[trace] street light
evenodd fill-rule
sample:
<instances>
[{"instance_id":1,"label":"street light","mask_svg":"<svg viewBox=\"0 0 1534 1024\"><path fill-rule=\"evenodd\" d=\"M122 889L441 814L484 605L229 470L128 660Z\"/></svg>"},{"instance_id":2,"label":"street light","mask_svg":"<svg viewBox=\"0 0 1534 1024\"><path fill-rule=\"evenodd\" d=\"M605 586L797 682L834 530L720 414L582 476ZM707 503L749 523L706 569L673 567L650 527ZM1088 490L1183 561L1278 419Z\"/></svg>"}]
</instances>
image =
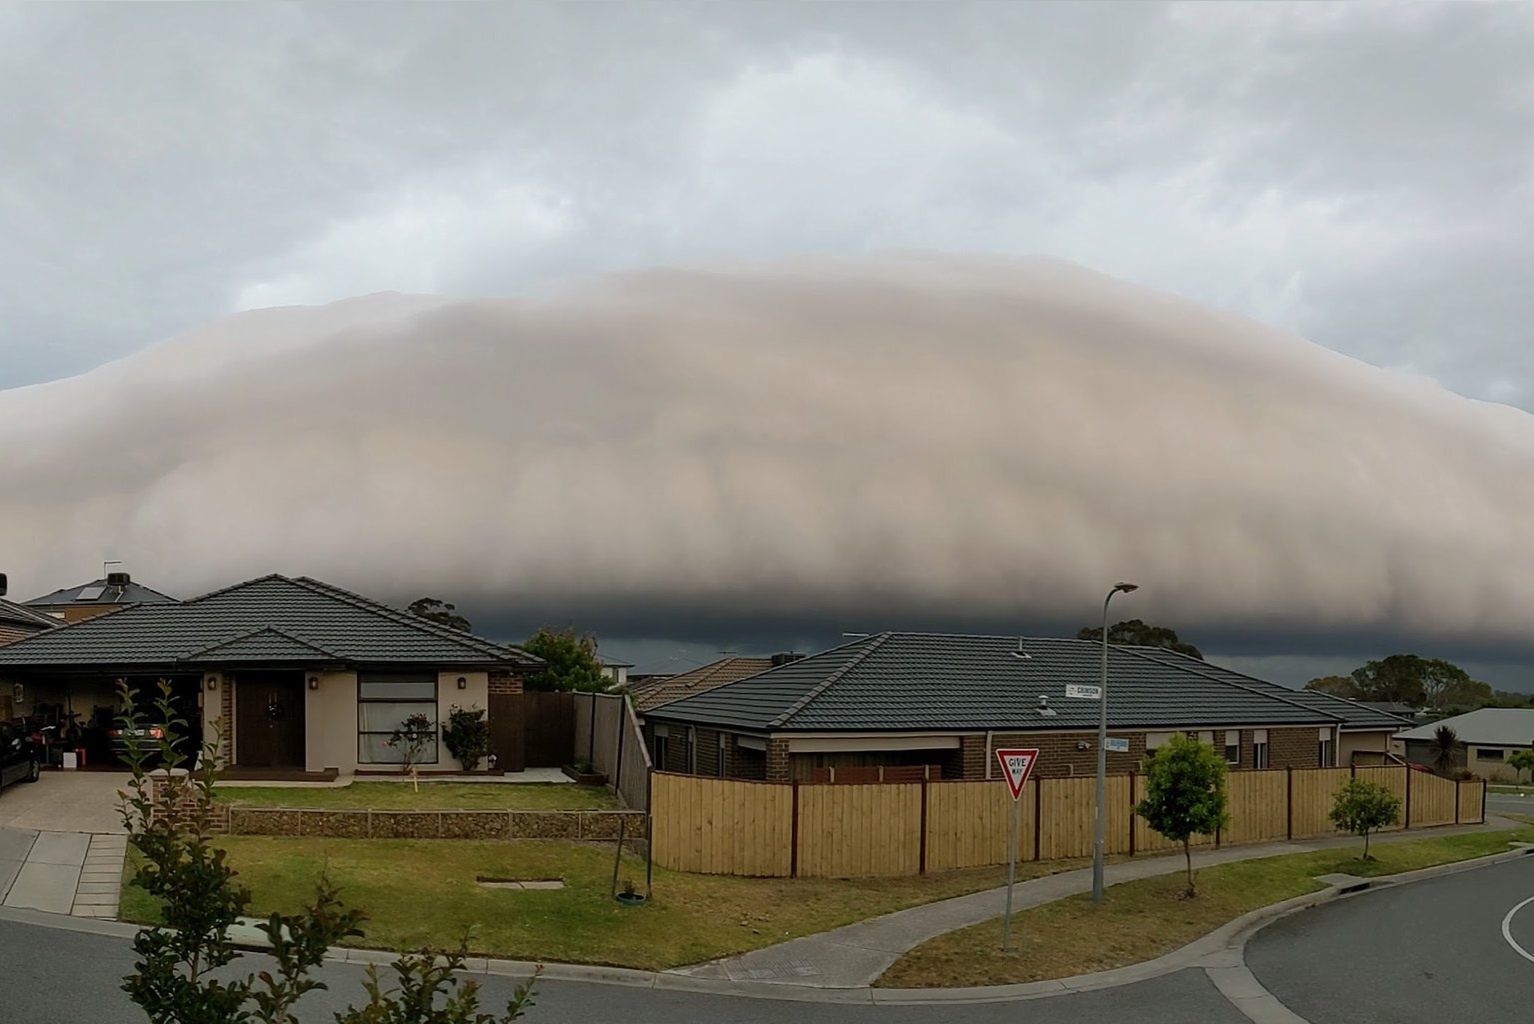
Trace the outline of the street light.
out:
<instances>
[{"instance_id":1,"label":"street light","mask_svg":"<svg viewBox=\"0 0 1534 1024\"><path fill-rule=\"evenodd\" d=\"M1106 759L1108 676L1108 607L1113 597L1120 592L1127 594L1138 589L1136 584L1119 582L1108 593L1103 603L1099 726L1098 730L1093 865L1092 899L1095 904L1101 904L1104 894L1104 855L1106 800Z\"/></svg>"}]
</instances>

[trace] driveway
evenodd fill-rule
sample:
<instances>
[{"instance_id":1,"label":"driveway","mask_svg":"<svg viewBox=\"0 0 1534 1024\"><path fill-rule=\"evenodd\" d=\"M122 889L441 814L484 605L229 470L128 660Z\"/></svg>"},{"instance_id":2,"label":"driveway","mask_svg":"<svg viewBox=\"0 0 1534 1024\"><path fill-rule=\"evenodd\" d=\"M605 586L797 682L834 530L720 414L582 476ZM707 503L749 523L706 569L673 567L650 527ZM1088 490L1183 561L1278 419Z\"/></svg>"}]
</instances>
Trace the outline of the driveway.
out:
<instances>
[{"instance_id":1,"label":"driveway","mask_svg":"<svg viewBox=\"0 0 1534 1024\"><path fill-rule=\"evenodd\" d=\"M127 772L49 771L35 784L18 783L0 790L0 828L107 834L124 834L125 830L120 817L118 792L127 785L130 778Z\"/></svg>"}]
</instances>

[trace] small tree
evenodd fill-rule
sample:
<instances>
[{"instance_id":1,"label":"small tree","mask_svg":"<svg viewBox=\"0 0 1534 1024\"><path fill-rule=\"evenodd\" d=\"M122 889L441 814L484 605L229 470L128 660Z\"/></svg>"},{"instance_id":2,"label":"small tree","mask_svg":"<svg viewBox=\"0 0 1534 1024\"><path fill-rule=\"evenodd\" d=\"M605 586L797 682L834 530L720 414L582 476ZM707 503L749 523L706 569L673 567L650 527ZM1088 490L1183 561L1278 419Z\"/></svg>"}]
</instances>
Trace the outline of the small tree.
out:
<instances>
[{"instance_id":1,"label":"small tree","mask_svg":"<svg viewBox=\"0 0 1534 1024\"><path fill-rule=\"evenodd\" d=\"M1336 827L1362 837L1364 841L1362 860L1369 861L1369 833L1399 823L1403 803L1385 785L1353 777L1337 790L1330 813L1330 819Z\"/></svg>"},{"instance_id":2,"label":"small tree","mask_svg":"<svg viewBox=\"0 0 1534 1024\"><path fill-rule=\"evenodd\" d=\"M304 993L328 987L308 975L322 963L328 948L350 937L360 937L364 913L345 907L335 886L323 879L310 906L294 915L273 914L258 926L267 938L276 967L242 978L225 969L239 960L227 931L246 911L251 897L213 839L213 786L218 776L219 732L215 728L191 771L183 769L190 756L182 749L187 728L166 681L160 682L154 721L165 726L158 739L151 740L132 690L119 681L119 713L132 777L120 811L142 863L131 880L160 902L158 925L139 931L134 938L135 963L121 986L152 1024L299 1024L293 1008ZM398 990L384 993L372 968L365 986L370 1002L336 1016L340 1024L511 1024L532 1003L533 979L516 988L502 1018L480 1012L476 982L459 983L454 974L464 963L464 949L440 956L429 950L401 956L392 966L398 978Z\"/></svg>"},{"instance_id":3,"label":"small tree","mask_svg":"<svg viewBox=\"0 0 1534 1024\"><path fill-rule=\"evenodd\" d=\"M389 747L402 750L401 772L411 776L415 793L419 791L419 763L433 737L433 725L430 718L423 712L417 712L410 715L395 729L386 742Z\"/></svg>"},{"instance_id":4,"label":"small tree","mask_svg":"<svg viewBox=\"0 0 1534 1024\"><path fill-rule=\"evenodd\" d=\"M485 718L486 710L477 708L462 708L454 706L450 709L448 722L443 731L443 740L449 751L462 765L465 771L474 771L482 759L489 753L490 741L489 725Z\"/></svg>"},{"instance_id":5,"label":"small tree","mask_svg":"<svg viewBox=\"0 0 1534 1024\"><path fill-rule=\"evenodd\" d=\"M1196 897L1195 876L1191 862L1191 837L1196 834L1211 835L1227 823L1226 762L1210 746L1177 733L1145 761L1146 795L1134 809L1156 832L1183 845L1187 876L1186 896Z\"/></svg>"},{"instance_id":6,"label":"small tree","mask_svg":"<svg viewBox=\"0 0 1534 1024\"><path fill-rule=\"evenodd\" d=\"M1530 772L1532 781L1534 778L1534 750L1526 749L1520 749L1512 753L1507 759L1507 763L1515 772L1515 782L1520 781L1524 772Z\"/></svg>"},{"instance_id":7,"label":"small tree","mask_svg":"<svg viewBox=\"0 0 1534 1024\"><path fill-rule=\"evenodd\" d=\"M1429 748L1436 771L1443 777L1451 777L1458 765L1459 753L1461 744L1454 729L1450 726L1441 724L1435 729Z\"/></svg>"}]
</instances>

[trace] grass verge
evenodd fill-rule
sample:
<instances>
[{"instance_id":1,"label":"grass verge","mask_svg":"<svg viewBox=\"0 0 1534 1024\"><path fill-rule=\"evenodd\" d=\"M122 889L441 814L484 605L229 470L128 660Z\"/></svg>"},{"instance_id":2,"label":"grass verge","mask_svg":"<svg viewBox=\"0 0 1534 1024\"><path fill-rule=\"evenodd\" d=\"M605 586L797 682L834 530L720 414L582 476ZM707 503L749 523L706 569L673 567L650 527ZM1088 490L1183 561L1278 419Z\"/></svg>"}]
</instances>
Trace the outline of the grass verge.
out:
<instances>
[{"instance_id":1,"label":"grass verge","mask_svg":"<svg viewBox=\"0 0 1534 1024\"><path fill-rule=\"evenodd\" d=\"M252 892L251 914L294 913L310 899L323 872L339 885L346 901L371 915L358 946L388 949L453 946L468 932L470 950L480 955L664 969L746 951L911 906L992 887L1004 882L1006 869L984 868L913 877L849 879L750 879L655 870L653 899L641 908L621 908L609 895L613 862L612 846L537 840L496 842L248 837L220 837L239 879ZM121 919L153 924L159 919L156 901L129 883L138 855L131 850L120 906ZM492 890L476 885L476 877L523 879L562 878L566 888L549 891ZM1021 878L1082 866L1081 860L1018 864ZM619 879L631 878L643 890L644 864L638 858L624 857Z\"/></svg>"},{"instance_id":2,"label":"grass verge","mask_svg":"<svg viewBox=\"0 0 1534 1024\"><path fill-rule=\"evenodd\" d=\"M477 783L423 782L418 793L408 782L381 782L354 782L342 787L324 788L220 785L214 789L215 798L226 803L266 807L373 810L574 810L607 809L619 806L607 787L548 783Z\"/></svg>"},{"instance_id":3,"label":"grass verge","mask_svg":"<svg viewBox=\"0 0 1534 1024\"><path fill-rule=\"evenodd\" d=\"M1211 866L1197 872L1198 897L1190 900L1179 898L1186 882L1182 873L1111 885L1104 904L1094 908L1088 895L1074 896L1014 914L1011 952L1000 951L1001 918L941 936L915 948L892 965L876 984L883 987L981 986L1046 980L1111 969L1145 961L1175 950L1247 912L1322 888L1315 875L1344 873L1368 877L1396 873L1507 851L1511 840L1534 841L1534 827L1371 845L1371 861L1359 861L1360 846Z\"/></svg>"}]
</instances>

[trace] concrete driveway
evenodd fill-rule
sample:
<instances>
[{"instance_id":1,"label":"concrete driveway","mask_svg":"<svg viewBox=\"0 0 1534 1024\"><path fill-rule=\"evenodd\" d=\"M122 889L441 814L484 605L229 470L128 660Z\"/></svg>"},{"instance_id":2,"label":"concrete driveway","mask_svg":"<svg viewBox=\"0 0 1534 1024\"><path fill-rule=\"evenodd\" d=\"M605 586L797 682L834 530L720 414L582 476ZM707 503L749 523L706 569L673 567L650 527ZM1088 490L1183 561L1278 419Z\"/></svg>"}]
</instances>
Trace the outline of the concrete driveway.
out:
<instances>
[{"instance_id":1,"label":"concrete driveway","mask_svg":"<svg viewBox=\"0 0 1534 1024\"><path fill-rule=\"evenodd\" d=\"M118 792L127 785L130 777L127 772L48 771L34 784L18 783L0 790L0 826L18 829L106 834L125 834L118 810L119 802Z\"/></svg>"}]
</instances>

